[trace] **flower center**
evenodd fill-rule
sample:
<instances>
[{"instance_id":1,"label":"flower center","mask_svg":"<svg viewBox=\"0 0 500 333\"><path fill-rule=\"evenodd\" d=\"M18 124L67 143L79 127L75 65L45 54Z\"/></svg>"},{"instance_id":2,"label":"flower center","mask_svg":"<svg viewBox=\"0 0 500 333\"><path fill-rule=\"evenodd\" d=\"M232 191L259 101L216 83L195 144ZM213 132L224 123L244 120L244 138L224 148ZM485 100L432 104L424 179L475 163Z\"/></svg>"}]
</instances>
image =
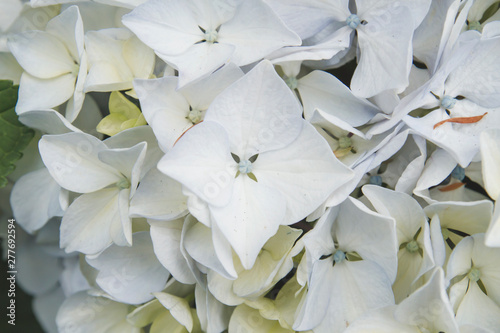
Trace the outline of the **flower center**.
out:
<instances>
[{"instance_id":1,"label":"flower center","mask_svg":"<svg viewBox=\"0 0 500 333\"><path fill-rule=\"evenodd\" d=\"M126 189L130 188L130 183L127 178L123 178L117 182L116 185L120 190Z\"/></svg>"},{"instance_id":2,"label":"flower center","mask_svg":"<svg viewBox=\"0 0 500 333\"><path fill-rule=\"evenodd\" d=\"M382 177L378 175L373 175L375 176L371 176L369 182L370 184L375 185L381 186L383 182Z\"/></svg>"},{"instance_id":3,"label":"flower center","mask_svg":"<svg viewBox=\"0 0 500 333\"><path fill-rule=\"evenodd\" d=\"M187 118L194 124L196 124L203 120L203 111L196 109L191 109L188 114Z\"/></svg>"},{"instance_id":4,"label":"flower center","mask_svg":"<svg viewBox=\"0 0 500 333\"><path fill-rule=\"evenodd\" d=\"M340 137L338 142L339 144L339 148L343 149L352 147L352 142L351 138L347 136L342 136L344 137Z\"/></svg>"},{"instance_id":5,"label":"flower center","mask_svg":"<svg viewBox=\"0 0 500 333\"><path fill-rule=\"evenodd\" d=\"M333 255L333 259L337 264L341 262L346 259L346 254L342 251L341 250L337 250Z\"/></svg>"},{"instance_id":6,"label":"flower center","mask_svg":"<svg viewBox=\"0 0 500 333\"><path fill-rule=\"evenodd\" d=\"M285 77L284 80L285 82L291 90L295 90L296 89L298 85L298 81L296 77Z\"/></svg>"},{"instance_id":7,"label":"flower center","mask_svg":"<svg viewBox=\"0 0 500 333\"><path fill-rule=\"evenodd\" d=\"M441 100L441 106L446 109L450 109L454 107L457 101L458 100L448 95L445 95Z\"/></svg>"},{"instance_id":8,"label":"flower center","mask_svg":"<svg viewBox=\"0 0 500 333\"><path fill-rule=\"evenodd\" d=\"M467 276L468 276L469 280L474 281L472 282L477 282L481 277L481 272L477 269L478 268L472 267Z\"/></svg>"},{"instance_id":9,"label":"flower center","mask_svg":"<svg viewBox=\"0 0 500 333\"><path fill-rule=\"evenodd\" d=\"M418 241L413 240L406 244L406 250L411 253L417 252L419 250L419 246L417 242Z\"/></svg>"},{"instance_id":10,"label":"flower center","mask_svg":"<svg viewBox=\"0 0 500 333\"><path fill-rule=\"evenodd\" d=\"M243 160L238 163L238 171L242 174L247 174L252 172L253 165L251 164L253 163L248 160Z\"/></svg>"},{"instance_id":11,"label":"flower center","mask_svg":"<svg viewBox=\"0 0 500 333\"><path fill-rule=\"evenodd\" d=\"M350 28L355 29L358 27L361 22L360 18L355 14L351 14L346 20L346 23Z\"/></svg>"},{"instance_id":12,"label":"flower center","mask_svg":"<svg viewBox=\"0 0 500 333\"><path fill-rule=\"evenodd\" d=\"M216 42L218 37L218 33L217 30L207 30L204 34L204 39L209 43L214 43Z\"/></svg>"}]
</instances>

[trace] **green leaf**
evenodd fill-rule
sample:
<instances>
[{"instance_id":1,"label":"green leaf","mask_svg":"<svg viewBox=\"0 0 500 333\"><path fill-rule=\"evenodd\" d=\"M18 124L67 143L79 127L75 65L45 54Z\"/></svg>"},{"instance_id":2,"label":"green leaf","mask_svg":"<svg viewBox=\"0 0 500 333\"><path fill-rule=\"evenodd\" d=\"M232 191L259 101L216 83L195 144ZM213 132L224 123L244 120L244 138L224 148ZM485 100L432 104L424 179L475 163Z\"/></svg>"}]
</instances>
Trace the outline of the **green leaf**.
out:
<instances>
[{"instance_id":1,"label":"green leaf","mask_svg":"<svg viewBox=\"0 0 500 333\"><path fill-rule=\"evenodd\" d=\"M15 162L19 160L22 156L22 152L28 145L35 133L33 130L25 126L19 122L18 117L15 111L15 106L17 102L18 94L18 86L14 86L12 81L4 80L0 80L0 187L6 186L8 182L6 177L15 170Z\"/></svg>"}]
</instances>

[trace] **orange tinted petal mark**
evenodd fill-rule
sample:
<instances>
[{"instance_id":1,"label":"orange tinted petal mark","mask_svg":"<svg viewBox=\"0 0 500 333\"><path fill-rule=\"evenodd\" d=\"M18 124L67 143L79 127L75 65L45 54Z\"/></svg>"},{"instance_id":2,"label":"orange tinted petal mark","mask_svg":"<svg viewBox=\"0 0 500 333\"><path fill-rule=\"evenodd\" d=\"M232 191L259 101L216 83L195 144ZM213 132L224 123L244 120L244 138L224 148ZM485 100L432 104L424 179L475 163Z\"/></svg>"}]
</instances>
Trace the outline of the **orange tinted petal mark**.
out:
<instances>
[{"instance_id":1,"label":"orange tinted petal mark","mask_svg":"<svg viewBox=\"0 0 500 333\"><path fill-rule=\"evenodd\" d=\"M466 117L462 117L450 118L439 122L434 125L433 129L435 129L443 124L448 122L459 123L464 123L462 124L469 123L475 123L480 121L488 112L486 112L482 115L478 116Z\"/></svg>"},{"instance_id":2,"label":"orange tinted petal mark","mask_svg":"<svg viewBox=\"0 0 500 333\"><path fill-rule=\"evenodd\" d=\"M459 182L451 184L450 184L444 187L437 189L442 192L447 192L452 191L461 187L464 185L465 185L465 183Z\"/></svg>"},{"instance_id":3,"label":"orange tinted petal mark","mask_svg":"<svg viewBox=\"0 0 500 333\"><path fill-rule=\"evenodd\" d=\"M200 121L199 123L195 124L190 127L180 135L178 139L174 142L174 147L175 145L182 137L182 136L195 126L204 121Z\"/></svg>"}]
</instances>

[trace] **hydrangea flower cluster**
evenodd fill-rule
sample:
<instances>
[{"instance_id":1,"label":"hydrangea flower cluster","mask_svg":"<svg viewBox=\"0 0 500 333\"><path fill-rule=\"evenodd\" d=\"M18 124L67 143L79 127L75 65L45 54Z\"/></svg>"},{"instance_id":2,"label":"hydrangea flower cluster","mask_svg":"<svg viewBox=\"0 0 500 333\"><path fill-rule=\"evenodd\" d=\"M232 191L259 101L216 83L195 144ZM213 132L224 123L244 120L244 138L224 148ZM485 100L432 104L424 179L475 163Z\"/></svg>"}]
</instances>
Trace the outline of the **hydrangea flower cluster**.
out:
<instances>
[{"instance_id":1,"label":"hydrangea flower cluster","mask_svg":"<svg viewBox=\"0 0 500 333\"><path fill-rule=\"evenodd\" d=\"M2 0L0 7L0 103L2 224L13 216L18 226L17 248L18 284L34 297L33 309L46 332L186 332L195 333L282 332L346 333L381 332L500 333L500 207L500 189L500 0Z\"/></svg>"}]
</instances>

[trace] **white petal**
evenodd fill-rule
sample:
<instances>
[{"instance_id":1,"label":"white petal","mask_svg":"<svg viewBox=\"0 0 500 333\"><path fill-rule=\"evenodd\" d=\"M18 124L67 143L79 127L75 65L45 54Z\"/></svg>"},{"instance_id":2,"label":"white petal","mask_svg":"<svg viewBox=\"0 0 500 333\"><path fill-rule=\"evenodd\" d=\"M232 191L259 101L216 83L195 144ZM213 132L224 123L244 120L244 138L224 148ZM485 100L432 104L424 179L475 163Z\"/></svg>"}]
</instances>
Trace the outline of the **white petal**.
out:
<instances>
[{"instance_id":1,"label":"white petal","mask_svg":"<svg viewBox=\"0 0 500 333\"><path fill-rule=\"evenodd\" d=\"M260 253L256 263L251 270L245 270L239 274L233 285L233 291L238 295L242 297L249 298L256 297L266 293L277 281L286 276L293 267L291 250L297 239L302 234L301 230L291 228L287 226L280 226L277 233L263 246L263 251Z\"/></svg>"},{"instance_id":2,"label":"white petal","mask_svg":"<svg viewBox=\"0 0 500 333\"><path fill-rule=\"evenodd\" d=\"M130 183L131 195L134 194L138 184L141 171L141 167L145 158L147 147L147 142L142 142L130 148L108 149L99 151L98 156L99 160L117 170L121 174L122 178L126 177Z\"/></svg>"},{"instance_id":3,"label":"white petal","mask_svg":"<svg viewBox=\"0 0 500 333\"><path fill-rule=\"evenodd\" d=\"M19 64L11 53L4 52L0 52L0 76L4 79L13 81L14 84L17 85L19 84L21 76L23 72L23 68Z\"/></svg>"},{"instance_id":4,"label":"white petal","mask_svg":"<svg viewBox=\"0 0 500 333\"><path fill-rule=\"evenodd\" d=\"M66 74L50 79L39 79L27 73L23 73L21 77L19 92L19 99L16 108L16 112L20 114L27 111L49 109L60 105L72 97L74 93L76 77L72 74Z\"/></svg>"},{"instance_id":5,"label":"white petal","mask_svg":"<svg viewBox=\"0 0 500 333\"><path fill-rule=\"evenodd\" d=\"M272 236L276 233L280 224L284 222L286 207L285 195L272 188L254 181L246 175L239 175L234 182L234 187L231 199L227 205L223 207L211 207L210 209L215 222L218 226L240 259L242 264L245 269L250 269L253 265L262 247L267 241Z\"/></svg>"},{"instance_id":6,"label":"white petal","mask_svg":"<svg viewBox=\"0 0 500 333\"><path fill-rule=\"evenodd\" d=\"M457 245L451 254L446 268L446 277L448 281L457 276L468 273L471 267L471 261L472 253L474 245L474 239L471 237L466 237Z\"/></svg>"},{"instance_id":7,"label":"white petal","mask_svg":"<svg viewBox=\"0 0 500 333\"><path fill-rule=\"evenodd\" d=\"M368 312L348 326L344 333L418 333L422 332L418 328L407 325L398 321L394 318L394 310L395 306L390 306Z\"/></svg>"},{"instance_id":8,"label":"white petal","mask_svg":"<svg viewBox=\"0 0 500 333\"><path fill-rule=\"evenodd\" d=\"M188 2L180 0L171 0L167 1L159 0L155 0L147 2L133 10L130 14L125 15L122 20L124 25L134 32L144 43L159 53L167 55L174 55L184 53L190 46L203 39L203 34L199 28L192 8Z\"/></svg>"},{"instance_id":9,"label":"white petal","mask_svg":"<svg viewBox=\"0 0 500 333\"><path fill-rule=\"evenodd\" d=\"M2 22L0 25L0 30L7 31L9 27L17 18L22 11L23 5L20 0L5 0L0 4L1 14L0 18Z\"/></svg>"},{"instance_id":10,"label":"white petal","mask_svg":"<svg viewBox=\"0 0 500 333\"><path fill-rule=\"evenodd\" d=\"M500 247L500 205L496 204L495 203L495 207L494 214L490 223L490 225L485 236L485 243L487 246L494 247Z\"/></svg>"},{"instance_id":11,"label":"white petal","mask_svg":"<svg viewBox=\"0 0 500 333\"><path fill-rule=\"evenodd\" d=\"M184 245L187 252L195 261L213 270L227 278L232 279L236 277L236 273L233 267L233 272L228 273L220 261L215 251L211 229L200 223L196 223L188 230L186 232L184 240Z\"/></svg>"},{"instance_id":12,"label":"white petal","mask_svg":"<svg viewBox=\"0 0 500 333\"><path fill-rule=\"evenodd\" d=\"M84 50L84 34L82 18L81 18L78 6L73 5L54 18L47 24L46 31L59 38L65 45L74 60L79 60Z\"/></svg>"},{"instance_id":13,"label":"white petal","mask_svg":"<svg viewBox=\"0 0 500 333\"><path fill-rule=\"evenodd\" d=\"M142 165L140 177L142 179L149 170L156 167L157 163L164 154L159 148L157 140L153 132L150 127L146 125L127 129L111 137L107 138L104 142L109 148L118 149L129 148L143 142L147 142L147 151Z\"/></svg>"},{"instance_id":14,"label":"white petal","mask_svg":"<svg viewBox=\"0 0 500 333\"><path fill-rule=\"evenodd\" d=\"M416 185L414 192L417 196L425 198L428 201L434 202L434 200L430 199L429 188L442 182L453 170L457 166L456 162L450 154L443 149L438 148L430 156L427 161L421 176Z\"/></svg>"},{"instance_id":15,"label":"white petal","mask_svg":"<svg viewBox=\"0 0 500 333\"><path fill-rule=\"evenodd\" d=\"M249 306L243 304L235 308L229 323L229 330L232 332L262 332L285 333L291 332L291 331L280 326L278 322L266 319L263 315L262 312Z\"/></svg>"},{"instance_id":16,"label":"white petal","mask_svg":"<svg viewBox=\"0 0 500 333\"><path fill-rule=\"evenodd\" d=\"M80 268L80 260L79 256L72 256L74 257L64 258L63 260L64 270L61 275L59 279L60 284L62 290L66 296L69 296L83 290L87 290L91 288L86 278L83 274Z\"/></svg>"},{"instance_id":17,"label":"white petal","mask_svg":"<svg viewBox=\"0 0 500 333\"><path fill-rule=\"evenodd\" d=\"M436 214L439 216L441 227L450 228L464 232L470 235L485 232L492 216L493 206L491 201L483 200L482 201L466 202L451 202L435 203L428 206L425 209L427 216L431 217Z\"/></svg>"},{"instance_id":18,"label":"white petal","mask_svg":"<svg viewBox=\"0 0 500 333\"><path fill-rule=\"evenodd\" d=\"M440 221L439 215L435 214L437 215L432 216L430 222L430 228L431 240L434 256L435 261L437 266L443 266L445 263L447 255L445 242L443 238Z\"/></svg>"},{"instance_id":19,"label":"white petal","mask_svg":"<svg viewBox=\"0 0 500 333\"><path fill-rule=\"evenodd\" d=\"M237 46L231 60L239 66L243 66L252 63L261 59L270 53L284 46L301 45L301 39L294 33L287 28L270 8L263 1L253 0L247 0L241 2L231 20L223 24L220 29L218 39L220 43L226 43Z\"/></svg>"},{"instance_id":20,"label":"white petal","mask_svg":"<svg viewBox=\"0 0 500 333\"><path fill-rule=\"evenodd\" d=\"M60 195L67 197L68 193L63 193L61 188L53 179L46 168L29 173L17 180L12 190L10 200L16 221L27 231L32 233L41 228L52 216L63 216L63 210L68 207L61 207Z\"/></svg>"},{"instance_id":21,"label":"white petal","mask_svg":"<svg viewBox=\"0 0 500 333\"><path fill-rule=\"evenodd\" d=\"M222 43L213 43L203 42L192 46L185 52L179 55L165 55L161 53L158 53L159 57L169 64L172 64L179 72L179 80L178 87L180 88L185 86L190 83L203 78L214 72L221 67L230 61L230 58L234 51L234 46Z\"/></svg>"},{"instance_id":22,"label":"white petal","mask_svg":"<svg viewBox=\"0 0 500 333\"><path fill-rule=\"evenodd\" d=\"M249 158L255 154L285 147L297 138L302 128L301 109L291 91L277 74L269 61L263 61L242 78L229 87L215 99L206 114L205 121L215 121L221 124L227 132L231 146L231 151L243 159Z\"/></svg>"},{"instance_id":23,"label":"white petal","mask_svg":"<svg viewBox=\"0 0 500 333\"><path fill-rule=\"evenodd\" d=\"M375 262L383 268L391 282L395 279L397 271L397 247L396 230L394 219L380 215L370 210L360 202L350 197L342 205L338 216L333 228L340 248L344 251L356 251L365 260L369 260Z\"/></svg>"},{"instance_id":24,"label":"white petal","mask_svg":"<svg viewBox=\"0 0 500 333\"><path fill-rule=\"evenodd\" d=\"M49 291L57 285L59 276L62 272L63 268L58 258L50 255L35 243L34 239L30 237L27 241L22 244L24 246L18 246L15 253L17 261L15 266L18 273L16 277L16 283L26 291L31 294L42 294Z\"/></svg>"},{"instance_id":25,"label":"white petal","mask_svg":"<svg viewBox=\"0 0 500 333\"><path fill-rule=\"evenodd\" d=\"M164 78L149 80L134 80L134 87L140 100L142 111L145 118L153 130L162 150L166 152L171 149L182 134L193 125L187 118L190 106L188 102L181 92L175 91L179 80L175 77L164 77Z\"/></svg>"},{"instance_id":26,"label":"white petal","mask_svg":"<svg viewBox=\"0 0 500 333\"><path fill-rule=\"evenodd\" d=\"M300 0L292 2L285 0L267 0L269 4L286 24L290 28L304 39L307 39L320 31L332 21L343 21L350 15L348 0L333 1L309 0Z\"/></svg>"},{"instance_id":27,"label":"white petal","mask_svg":"<svg viewBox=\"0 0 500 333\"><path fill-rule=\"evenodd\" d=\"M172 221L164 222L157 222L151 223L151 227L150 232L153 243L155 255L161 263L172 275L175 279L182 283L189 284L195 283L194 277L186 261L188 260L183 255L181 248L181 241L184 218Z\"/></svg>"},{"instance_id":28,"label":"white petal","mask_svg":"<svg viewBox=\"0 0 500 333\"><path fill-rule=\"evenodd\" d=\"M49 79L73 72L75 64L65 45L56 37L49 33L35 30L14 35L8 42L9 48L21 66L31 75L41 79Z\"/></svg>"},{"instance_id":29,"label":"white petal","mask_svg":"<svg viewBox=\"0 0 500 333\"><path fill-rule=\"evenodd\" d=\"M187 197L183 195L181 184L161 173L156 168L149 171L141 181L137 191L132 198L130 205L130 217L143 217L161 220L172 220L187 214Z\"/></svg>"},{"instance_id":30,"label":"white petal","mask_svg":"<svg viewBox=\"0 0 500 333\"><path fill-rule=\"evenodd\" d=\"M373 262L364 260L355 262L337 264L332 267L332 260L323 260L324 264L330 266L330 275L324 277L323 288L318 290L315 295L307 296L312 298L312 300L317 301L319 297L323 298L327 297L333 300L343 300L329 302L326 315L320 325L314 329L320 332L342 332L348 325L361 315L368 310L395 304L390 286L390 282L382 268ZM324 289L326 284L332 284L331 289ZM314 310L319 312L319 306ZM294 325L295 329L299 328Z\"/></svg>"},{"instance_id":31,"label":"white petal","mask_svg":"<svg viewBox=\"0 0 500 333\"><path fill-rule=\"evenodd\" d=\"M62 115L58 112L54 110L36 110L24 112L19 115L19 120L24 124L29 127L39 130L43 133L52 134L62 134L70 132L81 132L78 128L74 126Z\"/></svg>"},{"instance_id":32,"label":"white petal","mask_svg":"<svg viewBox=\"0 0 500 333\"><path fill-rule=\"evenodd\" d=\"M64 188L74 192L83 193L92 192L117 182L122 178L116 170L100 161L97 157L98 153L106 149L106 145L96 138L90 135L81 133L69 133L59 135L43 136L39 144L41 157L55 181Z\"/></svg>"},{"instance_id":33,"label":"white petal","mask_svg":"<svg viewBox=\"0 0 500 333\"><path fill-rule=\"evenodd\" d=\"M318 325L324 318L328 311L332 299L332 290L336 281L334 279L332 263L328 260L319 260L312 268L311 277L310 277L307 295L303 304L301 304L300 311L297 315L293 328L300 331L312 328Z\"/></svg>"},{"instance_id":34,"label":"white petal","mask_svg":"<svg viewBox=\"0 0 500 333\"><path fill-rule=\"evenodd\" d=\"M197 284L195 289L196 311L201 322L202 329L208 333L215 333L223 331L228 328L229 320L233 311L233 308L229 307L215 299L211 293L204 289L201 285Z\"/></svg>"},{"instance_id":35,"label":"white petal","mask_svg":"<svg viewBox=\"0 0 500 333\"><path fill-rule=\"evenodd\" d=\"M357 98L352 94L351 90L334 76L324 71L314 71L299 80L298 89L304 106L305 118L310 119L313 113L316 108L340 118L355 127L365 124L375 116L380 110L366 100Z\"/></svg>"},{"instance_id":36,"label":"white petal","mask_svg":"<svg viewBox=\"0 0 500 333\"><path fill-rule=\"evenodd\" d=\"M187 86L180 91L186 98L186 99L192 107L201 110L207 110L214 98L216 97L224 90L233 83L244 76L243 71L238 66L231 62L216 71L206 78Z\"/></svg>"},{"instance_id":37,"label":"white petal","mask_svg":"<svg viewBox=\"0 0 500 333\"><path fill-rule=\"evenodd\" d=\"M267 56L266 59L271 59L274 64L286 65L287 63L295 61L316 60L324 60L331 59L347 49L350 45L352 38L353 31L349 26L344 26L332 34L325 40L319 43L308 46L290 46L281 48ZM284 73L290 77L286 72ZM298 74L297 72L294 76Z\"/></svg>"},{"instance_id":38,"label":"white petal","mask_svg":"<svg viewBox=\"0 0 500 333\"><path fill-rule=\"evenodd\" d=\"M98 31L91 31L86 34L86 48L90 65L89 74L85 83L85 91L101 91L124 90L133 88L132 82L135 77L146 79L152 74L154 65L154 52L137 39L128 29L108 29Z\"/></svg>"},{"instance_id":39,"label":"white petal","mask_svg":"<svg viewBox=\"0 0 500 333\"><path fill-rule=\"evenodd\" d=\"M230 198L234 181L235 169L235 163L231 156L229 149L229 141L226 133L223 127L218 124L211 121L206 121L195 126L188 131L168 154L163 157L158 164L158 169L162 172L183 184L187 188L209 204L220 206L226 205Z\"/></svg>"},{"instance_id":40,"label":"white petal","mask_svg":"<svg viewBox=\"0 0 500 333\"><path fill-rule=\"evenodd\" d=\"M500 105L499 91L500 93L499 78L497 74L500 70L498 63L495 59L494 54L500 53L500 37L494 38L483 38L476 46L474 50L466 60L452 72L446 82L446 93L452 96L462 95L473 102L481 106L489 108L499 107Z\"/></svg>"},{"instance_id":41,"label":"white petal","mask_svg":"<svg viewBox=\"0 0 500 333\"><path fill-rule=\"evenodd\" d=\"M461 166L466 167L474 158L479 151L479 137L481 132L489 128L497 126L500 116L497 112L490 112L485 114L489 110L480 107L469 100L465 99L456 104L450 117L443 108L435 110L421 118L415 118L408 116L404 118L406 124L428 140L434 143L440 147L447 150ZM438 122L455 117L464 117L479 116L484 115L484 118L474 123L445 123L435 128L434 127Z\"/></svg>"},{"instance_id":42,"label":"white petal","mask_svg":"<svg viewBox=\"0 0 500 333\"><path fill-rule=\"evenodd\" d=\"M165 293L155 293L155 296L165 308L169 310L170 314L181 324L182 324L190 333L193 327L193 319L189 304L186 299Z\"/></svg>"},{"instance_id":43,"label":"white petal","mask_svg":"<svg viewBox=\"0 0 500 333\"><path fill-rule=\"evenodd\" d=\"M84 83L86 79L87 73L87 62L86 53L82 53L81 63L78 73L74 92L73 96L68 101L65 111L65 117L69 120L67 121L73 122L78 116L82 108L85 99L85 95L83 91L84 87Z\"/></svg>"},{"instance_id":44,"label":"white petal","mask_svg":"<svg viewBox=\"0 0 500 333\"><path fill-rule=\"evenodd\" d=\"M398 10L386 11L383 19L374 18L369 20L365 26L361 26L357 28L359 47L361 55L358 61L358 65L353 76L351 83L351 89L356 96L363 97L370 97L386 90L395 89L402 92L408 84L408 79L411 63L411 38L414 27L407 23L412 20L411 12L406 7L400 6Z\"/></svg>"},{"instance_id":45,"label":"white petal","mask_svg":"<svg viewBox=\"0 0 500 333\"><path fill-rule=\"evenodd\" d=\"M458 8L456 8L451 6L454 0L448 0L444 1L432 1L427 15L422 23L415 31L413 39L413 48L415 57L426 64L428 69L434 71L438 61L438 51L441 39L443 35L445 27L445 24L448 13L454 11L456 17Z\"/></svg>"},{"instance_id":46,"label":"white petal","mask_svg":"<svg viewBox=\"0 0 500 333\"><path fill-rule=\"evenodd\" d=\"M310 124L304 123L302 131L298 138L287 147L273 151L261 153L254 164L254 173L260 184L276 189L281 193L287 202L287 216L283 224L291 224L299 221L316 209L332 192L351 179L353 172L335 158L325 140L321 138Z\"/></svg>"},{"instance_id":47,"label":"white petal","mask_svg":"<svg viewBox=\"0 0 500 333\"><path fill-rule=\"evenodd\" d=\"M496 304L488 297L486 296L476 283L470 283L469 289L462 301L457 312L457 321L460 325L471 324L482 328L491 330L491 332L495 332L500 326L500 307Z\"/></svg>"},{"instance_id":48,"label":"white petal","mask_svg":"<svg viewBox=\"0 0 500 333\"><path fill-rule=\"evenodd\" d=\"M226 278L220 275L217 272L210 270L207 275L207 286L211 294L220 302L229 306L236 306L240 304L244 303L244 299L235 294L233 290L233 281Z\"/></svg>"},{"instance_id":49,"label":"white petal","mask_svg":"<svg viewBox=\"0 0 500 333\"><path fill-rule=\"evenodd\" d=\"M485 188L489 195L495 200L500 197L500 167L499 169L500 161L500 129L491 129L482 132L480 137L482 165L482 171L484 180Z\"/></svg>"},{"instance_id":50,"label":"white petal","mask_svg":"<svg viewBox=\"0 0 500 333\"><path fill-rule=\"evenodd\" d=\"M378 212L384 215L393 217L396 221L396 225L398 233L398 239L399 243L411 240L417 231L422 225L426 218L424 213L418 202L408 195L407 194L395 192L378 186L370 185L363 186L363 192Z\"/></svg>"},{"instance_id":51,"label":"white petal","mask_svg":"<svg viewBox=\"0 0 500 333\"><path fill-rule=\"evenodd\" d=\"M368 0L358 0L357 7L358 11L358 15L365 17L367 20L372 18L372 15L381 15L381 12L393 11L397 11L400 9L399 6L404 6L411 10L413 26L416 27L421 23L428 11L431 1L427 0L405 0L395 3L391 0L383 0L375 2Z\"/></svg>"},{"instance_id":52,"label":"white petal","mask_svg":"<svg viewBox=\"0 0 500 333\"><path fill-rule=\"evenodd\" d=\"M400 303L393 316L399 321L411 324L416 325L420 328L424 328L432 332L443 331L443 332L458 333L458 326L455 320L453 311L447 294L443 269L437 268L433 273L431 277L427 283Z\"/></svg>"},{"instance_id":53,"label":"white petal","mask_svg":"<svg viewBox=\"0 0 500 333\"><path fill-rule=\"evenodd\" d=\"M75 333L75 329L84 332L94 332L98 333L111 332L124 332L139 333L141 329L134 327L126 321L126 317L129 311L129 305L112 301L106 298L89 296L86 292L79 292L66 299L59 310L56 319L57 326L60 333Z\"/></svg>"},{"instance_id":54,"label":"white petal","mask_svg":"<svg viewBox=\"0 0 500 333\"><path fill-rule=\"evenodd\" d=\"M89 194L85 194L79 197L70 205L63 218L61 226L61 247L66 249L67 252L77 251L88 254L94 254L106 248L112 241L112 236L116 233L116 229L122 229L122 225L119 207L118 199L120 192L118 188L111 188L97 191ZM131 233L131 230L121 230L121 234Z\"/></svg>"},{"instance_id":55,"label":"white petal","mask_svg":"<svg viewBox=\"0 0 500 333\"><path fill-rule=\"evenodd\" d=\"M231 279L235 279L237 276L236 269L234 261L234 252L230 243L225 237L223 233L215 222L211 222L212 238L215 253L217 257L224 269L224 271L219 273Z\"/></svg>"},{"instance_id":56,"label":"white petal","mask_svg":"<svg viewBox=\"0 0 500 333\"><path fill-rule=\"evenodd\" d=\"M131 304L138 304L146 302L153 299L153 292L161 291L164 287L169 276L169 272L162 266L154 254L152 242L148 232L141 232L133 234L133 247L126 247L113 245L108 248L97 257L93 259L87 258L87 262L99 271L95 282L106 292L119 302Z\"/></svg>"}]
</instances>

